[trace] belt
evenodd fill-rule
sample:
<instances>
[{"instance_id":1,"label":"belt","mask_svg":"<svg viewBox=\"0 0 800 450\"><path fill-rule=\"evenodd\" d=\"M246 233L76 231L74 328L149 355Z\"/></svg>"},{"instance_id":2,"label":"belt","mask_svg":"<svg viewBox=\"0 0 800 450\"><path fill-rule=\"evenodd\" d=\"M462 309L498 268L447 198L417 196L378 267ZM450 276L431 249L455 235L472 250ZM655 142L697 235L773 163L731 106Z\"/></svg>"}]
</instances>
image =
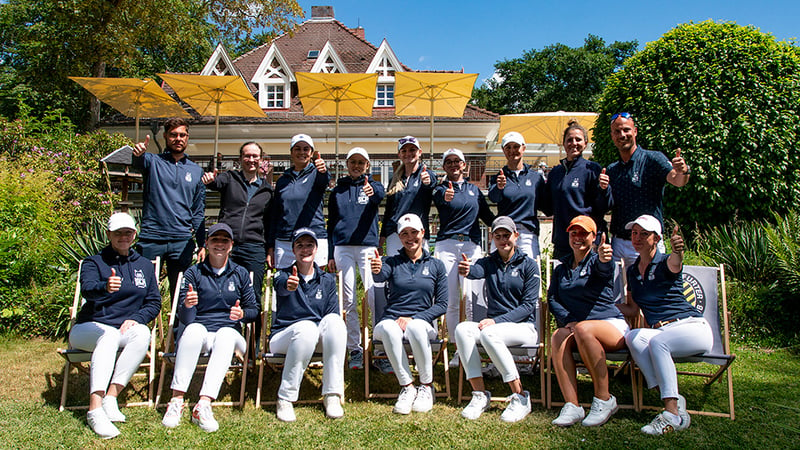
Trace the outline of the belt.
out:
<instances>
[{"instance_id":1,"label":"belt","mask_svg":"<svg viewBox=\"0 0 800 450\"><path fill-rule=\"evenodd\" d=\"M456 234L448 237L445 239L450 239L462 242L472 241L471 240L469 235L461 234Z\"/></svg>"},{"instance_id":2,"label":"belt","mask_svg":"<svg viewBox=\"0 0 800 450\"><path fill-rule=\"evenodd\" d=\"M675 319L663 320L658 322L652 325L651 326L652 329L657 329L662 327L668 324L676 322L680 320L683 320L685 318L673 318Z\"/></svg>"}]
</instances>

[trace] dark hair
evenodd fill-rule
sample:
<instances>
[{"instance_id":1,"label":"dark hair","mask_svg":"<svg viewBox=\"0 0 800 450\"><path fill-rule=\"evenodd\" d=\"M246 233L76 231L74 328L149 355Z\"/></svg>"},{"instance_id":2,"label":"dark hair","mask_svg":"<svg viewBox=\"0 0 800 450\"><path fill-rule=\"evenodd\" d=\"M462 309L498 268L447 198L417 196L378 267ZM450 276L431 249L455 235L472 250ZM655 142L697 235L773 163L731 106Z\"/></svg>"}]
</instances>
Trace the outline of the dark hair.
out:
<instances>
[{"instance_id":1,"label":"dark hair","mask_svg":"<svg viewBox=\"0 0 800 450\"><path fill-rule=\"evenodd\" d=\"M576 129L581 131L584 137L584 141L588 141L587 130L574 119L572 119L568 122L567 127L564 131L562 140L562 144L563 144L567 136L570 131Z\"/></svg>"},{"instance_id":2,"label":"dark hair","mask_svg":"<svg viewBox=\"0 0 800 450\"><path fill-rule=\"evenodd\" d=\"M170 118L164 122L164 132L167 133L172 130L178 127L183 126L188 127L189 126L186 120L182 118L178 117L179 118Z\"/></svg>"},{"instance_id":3,"label":"dark hair","mask_svg":"<svg viewBox=\"0 0 800 450\"><path fill-rule=\"evenodd\" d=\"M260 154L263 154L263 148L257 142L253 141L248 141L241 145L240 149L239 150L240 157L243 156L243 151L246 146L251 145L255 145L259 150Z\"/></svg>"}]
</instances>

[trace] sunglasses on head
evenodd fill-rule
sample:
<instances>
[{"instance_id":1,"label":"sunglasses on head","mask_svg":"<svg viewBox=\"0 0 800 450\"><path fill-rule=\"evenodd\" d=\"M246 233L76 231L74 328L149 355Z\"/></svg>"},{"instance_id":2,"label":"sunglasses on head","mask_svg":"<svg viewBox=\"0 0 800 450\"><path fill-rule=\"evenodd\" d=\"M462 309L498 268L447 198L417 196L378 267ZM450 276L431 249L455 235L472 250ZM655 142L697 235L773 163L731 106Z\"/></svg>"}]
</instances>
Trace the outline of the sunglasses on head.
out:
<instances>
[{"instance_id":1,"label":"sunglasses on head","mask_svg":"<svg viewBox=\"0 0 800 450\"><path fill-rule=\"evenodd\" d=\"M399 144L402 145L409 143L417 144L415 143L417 142L416 138L402 138L399 140Z\"/></svg>"},{"instance_id":2,"label":"sunglasses on head","mask_svg":"<svg viewBox=\"0 0 800 450\"><path fill-rule=\"evenodd\" d=\"M611 116L611 121L613 124L613 121L619 117L621 117L625 119L630 119L632 118L632 114L628 112L618 112L620 113L616 113Z\"/></svg>"}]
</instances>

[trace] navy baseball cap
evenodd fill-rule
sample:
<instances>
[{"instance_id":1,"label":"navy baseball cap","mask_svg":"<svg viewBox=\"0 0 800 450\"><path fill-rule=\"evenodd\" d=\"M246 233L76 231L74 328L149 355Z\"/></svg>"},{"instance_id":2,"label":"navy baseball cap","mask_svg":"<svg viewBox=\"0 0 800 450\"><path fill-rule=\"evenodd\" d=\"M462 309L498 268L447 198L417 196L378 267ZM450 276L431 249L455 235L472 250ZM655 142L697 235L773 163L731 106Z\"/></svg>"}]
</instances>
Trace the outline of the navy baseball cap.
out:
<instances>
[{"instance_id":1,"label":"navy baseball cap","mask_svg":"<svg viewBox=\"0 0 800 450\"><path fill-rule=\"evenodd\" d=\"M304 236L311 236L314 240L316 244L318 240L315 232L309 228L303 227L305 228L300 228L294 231L292 239L293 244L300 238Z\"/></svg>"},{"instance_id":2,"label":"navy baseball cap","mask_svg":"<svg viewBox=\"0 0 800 450\"><path fill-rule=\"evenodd\" d=\"M228 224L222 223L218 223L211 226L208 231L207 236L210 237L216 234L221 232L227 234L230 239L233 239L233 234L232 230Z\"/></svg>"}]
</instances>

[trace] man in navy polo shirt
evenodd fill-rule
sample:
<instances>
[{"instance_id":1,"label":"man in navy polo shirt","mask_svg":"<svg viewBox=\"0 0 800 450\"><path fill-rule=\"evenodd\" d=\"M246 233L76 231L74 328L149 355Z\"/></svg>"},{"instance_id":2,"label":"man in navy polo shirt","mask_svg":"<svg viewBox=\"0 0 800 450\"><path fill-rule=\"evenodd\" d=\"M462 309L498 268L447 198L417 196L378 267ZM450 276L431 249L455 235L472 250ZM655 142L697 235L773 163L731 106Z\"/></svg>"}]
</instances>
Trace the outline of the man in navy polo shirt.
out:
<instances>
[{"instance_id":1,"label":"man in navy polo shirt","mask_svg":"<svg viewBox=\"0 0 800 450\"><path fill-rule=\"evenodd\" d=\"M614 237L612 244L615 262L624 258L627 265L633 264L638 254L633 248L630 239L630 230L625 230L625 225L643 214L650 214L663 223L663 206L662 202L665 182L680 188L688 183L690 170L680 153L680 149L676 149L676 156L670 161L663 153L644 149L636 144L637 130L633 116L625 111L613 115L611 119L611 137L620 154L620 159L608 166L609 184L613 187L614 201L610 230Z\"/></svg>"}]
</instances>

